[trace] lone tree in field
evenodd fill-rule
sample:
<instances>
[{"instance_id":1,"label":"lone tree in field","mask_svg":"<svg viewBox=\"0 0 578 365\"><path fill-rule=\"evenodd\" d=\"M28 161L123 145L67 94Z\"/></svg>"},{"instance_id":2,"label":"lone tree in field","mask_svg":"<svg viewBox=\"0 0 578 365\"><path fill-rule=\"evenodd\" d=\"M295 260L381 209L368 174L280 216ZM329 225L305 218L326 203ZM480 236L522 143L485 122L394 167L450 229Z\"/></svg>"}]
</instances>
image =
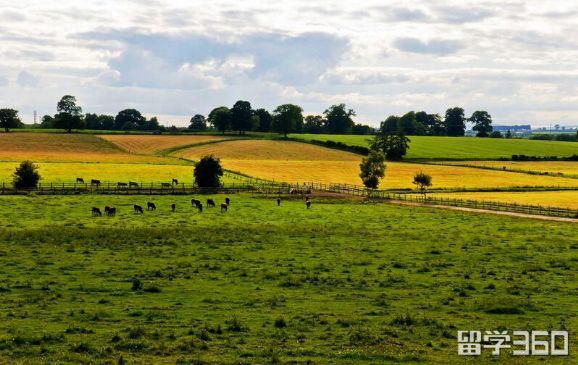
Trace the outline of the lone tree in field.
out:
<instances>
[{"instance_id":1,"label":"lone tree in field","mask_svg":"<svg viewBox=\"0 0 578 365\"><path fill-rule=\"evenodd\" d=\"M206 120L204 116L200 114L196 114L191 118L189 127L187 127L191 130L198 131L203 131L207 129Z\"/></svg>"},{"instance_id":2,"label":"lone tree in field","mask_svg":"<svg viewBox=\"0 0 578 365\"><path fill-rule=\"evenodd\" d=\"M470 122L474 124L472 129L477 132L476 137L488 137L493 130L492 124L492 120L491 116L488 112L484 111L475 111L472 115L468 120Z\"/></svg>"},{"instance_id":3,"label":"lone tree in field","mask_svg":"<svg viewBox=\"0 0 578 365\"><path fill-rule=\"evenodd\" d=\"M303 125L303 114L302 116L303 109L299 106L292 104L284 104L277 107L273 112L273 126L275 131L287 137L287 134L292 132L296 129L297 125Z\"/></svg>"},{"instance_id":4,"label":"lone tree in field","mask_svg":"<svg viewBox=\"0 0 578 365\"><path fill-rule=\"evenodd\" d=\"M14 128L18 128L22 126L22 123L18 115L18 111L13 109L6 108L4 109L0 109L0 128L4 128L6 133L8 133L10 129Z\"/></svg>"},{"instance_id":5,"label":"lone tree in field","mask_svg":"<svg viewBox=\"0 0 578 365\"><path fill-rule=\"evenodd\" d=\"M373 141L371 143L371 149L376 150L382 151L385 155L388 160L401 160L406 153L409 146L410 141L401 130L399 130L395 133L385 132L385 133L381 131L376 134Z\"/></svg>"},{"instance_id":6,"label":"lone tree in field","mask_svg":"<svg viewBox=\"0 0 578 365\"><path fill-rule=\"evenodd\" d=\"M380 151L375 150L371 150L368 156L363 158L360 167L360 176L362 180L364 185L369 189L377 189L379 182L380 178L384 177L386 168L385 163L385 158L384 154Z\"/></svg>"},{"instance_id":7,"label":"lone tree in field","mask_svg":"<svg viewBox=\"0 0 578 365\"><path fill-rule=\"evenodd\" d=\"M200 161L195 164L194 175L196 185L200 187L220 187L220 178L223 174L223 170L220 163L220 159L215 157L212 155L208 155L203 157L202 157Z\"/></svg>"},{"instance_id":8,"label":"lone tree in field","mask_svg":"<svg viewBox=\"0 0 578 365\"><path fill-rule=\"evenodd\" d=\"M36 187L38 182L41 178L38 172L38 166L34 164L30 161L23 161L16 169L13 175L13 184L15 188L32 188Z\"/></svg>"},{"instance_id":9,"label":"lone tree in field","mask_svg":"<svg viewBox=\"0 0 578 365\"><path fill-rule=\"evenodd\" d=\"M76 104L76 98L71 95L64 95L61 99L57 104L57 108L58 114L56 114L53 123L54 127L64 129L69 133L71 133L72 129L80 129L84 127L84 124L82 112L82 108Z\"/></svg>"},{"instance_id":10,"label":"lone tree in field","mask_svg":"<svg viewBox=\"0 0 578 365\"><path fill-rule=\"evenodd\" d=\"M417 186L418 191L424 196L424 199L426 199L427 189L432 186L432 180L431 176L422 172L418 172L414 177L413 183Z\"/></svg>"}]
</instances>

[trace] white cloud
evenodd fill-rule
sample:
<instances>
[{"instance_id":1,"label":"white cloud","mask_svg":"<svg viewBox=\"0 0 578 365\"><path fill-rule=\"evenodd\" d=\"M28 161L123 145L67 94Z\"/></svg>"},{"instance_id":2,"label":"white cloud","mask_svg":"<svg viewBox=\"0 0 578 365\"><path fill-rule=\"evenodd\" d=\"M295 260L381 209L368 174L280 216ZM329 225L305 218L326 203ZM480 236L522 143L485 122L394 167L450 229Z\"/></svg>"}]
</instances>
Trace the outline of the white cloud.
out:
<instances>
[{"instance_id":1,"label":"white cloud","mask_svg":"<svg viewBox=\"0 0 578 365\"><path fill-rule=\"evenodd\" d=\"M411 108L443 113L448 106L461 105L468 111L487 109L498 123L516 122L578 124L578 111L575 61L578 57L575 26L578 22L578 3L569 1L546 2L539 0L471 0L465 8L463 1L395 0L343 0L338 3L330 0L278 2L219 0L159 0L139 1L91 0L76 2L21 0L16 7L10 0L0 0L0 60L0 99L18 108L25 119L36 109L41 113L53 113L57 100L67 92L77 95L86 111L114 114L130 105L146 114L165 116L167 122L187 121L194 112L206 114L215 106L233 104L237 99L250 100L253 105L269 108L288 102L298 103L308 111L321 113L331 102L344 102L357 111L358 120L375 124L390 114L400 114Z\"/></svg>"}]
</instances>

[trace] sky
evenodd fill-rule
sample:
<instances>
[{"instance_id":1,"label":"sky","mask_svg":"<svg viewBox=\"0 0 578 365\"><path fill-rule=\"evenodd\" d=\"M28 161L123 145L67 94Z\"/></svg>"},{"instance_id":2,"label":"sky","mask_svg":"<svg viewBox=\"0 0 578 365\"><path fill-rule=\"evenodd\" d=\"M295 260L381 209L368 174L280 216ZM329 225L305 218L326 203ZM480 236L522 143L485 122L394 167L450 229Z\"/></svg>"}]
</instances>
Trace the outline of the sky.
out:
<instances>
[{"instance_id":1,"label":"sky","mask_svg":"<svg viewBox=\"0 0 578 365\"><path fill-rule=\"evenodd\" d=\"M456 106L464 107L467 117L475 110L488 110L496 124L578 125L578 0L471 0L467 1L415 0L264 1L180 0L57 0L0 0L0 107L16 108L25 122L32 122L35 109L41 115L55 113L58 100L65 94L75 95L84 112L114 114L123 109L135 108L148 116L158 116L161 124L185 126L194 114L207 115L215 106L231 106L238 100L249 100L253 107L272 110L280 104L293 103L303 107L305 114L320 114L330 105L344 103L358 114L355 121L376 126L389 115L399 115L411 110L444 114L446 109Z\"/></svg>"}]
</instances>

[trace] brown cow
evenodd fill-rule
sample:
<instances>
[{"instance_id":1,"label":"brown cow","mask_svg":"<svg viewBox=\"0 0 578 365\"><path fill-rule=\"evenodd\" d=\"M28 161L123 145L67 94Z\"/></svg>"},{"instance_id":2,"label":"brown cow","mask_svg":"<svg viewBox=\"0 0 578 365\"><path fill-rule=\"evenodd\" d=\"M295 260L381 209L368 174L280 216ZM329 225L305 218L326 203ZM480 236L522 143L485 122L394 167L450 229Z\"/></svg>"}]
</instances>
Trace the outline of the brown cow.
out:
<instances>
[{"instance_id":1,"label":"brown cow","mask_svg":"<svg viewBox=\"0 0 578 365\"><path fill-rule=\"evenodd\" d=\"M95 216L102 216L102 213L98 207L92 207L92 215Z\"/></svg>"},{"instance_id":2,"label":"brown cow","mask_svg":"<svg viewBox=\"0 0 578 365\"><path fill-rule=\"evenodd\" d=\"M226 197L225 200L225 202L227 206L230 205L230 201L229 197Z\"/></svg>"},{"instance_id":3,"label":"brown cow","mask_svg":"<svg viewBox=\"0 0 578 365\"><path fill-rule=\"evenodd\" d=\"M207 199L206 206L207 204L207 208L214 207L216 206L215 201L214 203L213 199Z\"/></svg>"},{"instance_id":4,"label":"brown cow","mask_svg":"<svg viewBox=\"0 0 578 365\"><path fill-rule=\"evenodd\" d=\"M281 198L277 198L277 206L280 206L281 202Z\"/></svg>"},{"instance_id":5,"label":"brown cow","mask_svg":"<svg viewBox=\"0 0 578 365\"><path fill-rule=\"evenodd\" d=\"M225 211L226 213L227 211L228 205L226 204L222 204L220 205L221 209L221 212Z\"/></svg>"},{"instance_id":6,"label":"brown cow","mask_svg":"<svg viewBox=\"0 0 578 365\"><path fill-rule=\"evenodd\" d=\"M147 202L147 210L156 210L156 205L152 202Z\"/></svg>"},{"instance_id":7,"label":"brown cow","mask_svg":"<svg viewBox=\"0 0 578 365\"><path fill-rule=\"evenodd\" d=\"M307 200L306 202L306 206L308 210L309 209L311 205L311 201Z\"/></svg>"},{"instance_id":8,"label":"brown cow","mask_svg":"<svg viewBox=\"0 0 578 365\"><path fill-rule=\"evenodd\" d=\"M144 214L143 208L139 205L133 205L134 212L137 213Z\"/></svg>"},{"instance_id":9,"label":"brown cow","mask_svg":"<svg viewBox=\"0 0 578 365\"><path fill-rule=\"evenodd\" d=\"M173 178L172 180L172 184L173 184L177 185L178 183L178 179Z\"/></svg>"},{"instance_id":10,"label":"brown cow","mask_svg":"<svg viewBox=\"0 0 578 365\"><path fill-rule=\"evenodd\" d=\"M84 182L83 178L79 177L76 178L76 183L84 183Z\"/></svg>"},{"instance_id":11,"label":"brown cow","mask_svg":"<svg viewBox=\"0 0 578 365\"><path fill-rule=\"evenodd\" d=\"M115 216L116 212L116 208L114 207L110 207L106 206L105 209L105 214L108 216Z\"/></svg>"},{"instance_id":12,"label":"brown cow","mask_svg":"<svg viewBox=\"0 0 578 365\"><path fill-rule=\"evenodd\" d=\"M171 211L174 212L176 211L176 204L174 203L172 204L171 205Z\"/></svg>"}]
</instances>

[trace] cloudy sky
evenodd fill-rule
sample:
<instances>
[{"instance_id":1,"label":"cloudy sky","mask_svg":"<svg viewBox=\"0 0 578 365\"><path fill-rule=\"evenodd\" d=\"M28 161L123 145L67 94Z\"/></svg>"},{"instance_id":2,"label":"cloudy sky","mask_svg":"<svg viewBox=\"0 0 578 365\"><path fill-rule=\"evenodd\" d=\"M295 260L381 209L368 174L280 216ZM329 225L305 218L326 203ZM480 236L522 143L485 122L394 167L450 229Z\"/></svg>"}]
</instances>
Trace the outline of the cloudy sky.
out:
<instances>
[{"instance_id":1,"label":"cloudy sky","mask_svg":"<svg viewBox=\"0 0 578 365\"><path fill-rule=\"evenodd\" d=\"M250 101L254 107L274 108L282 103L297 103L309 114L321 114L330 104L343 103L357 111L357 121L376 125L388 115L414 110L442 113L449 107L462 106L468 115L475 110L489 110L496 124L529 123L539 127L551 124L578 125L578 2L574 0L491 0L477 1L407 0L273 1L255 0L233 1L169 0L76 0L0 0L0 107L18 108L26 122L32 121L33 110L41 114L54 114L57 101L65 94L75 95L85 112L116 114L121 109L136 108L148 116L157 115L163 124L185 125L194 113L206 114L217 105L231 106L238 99Z\"/></svg>"}]
</instances>

